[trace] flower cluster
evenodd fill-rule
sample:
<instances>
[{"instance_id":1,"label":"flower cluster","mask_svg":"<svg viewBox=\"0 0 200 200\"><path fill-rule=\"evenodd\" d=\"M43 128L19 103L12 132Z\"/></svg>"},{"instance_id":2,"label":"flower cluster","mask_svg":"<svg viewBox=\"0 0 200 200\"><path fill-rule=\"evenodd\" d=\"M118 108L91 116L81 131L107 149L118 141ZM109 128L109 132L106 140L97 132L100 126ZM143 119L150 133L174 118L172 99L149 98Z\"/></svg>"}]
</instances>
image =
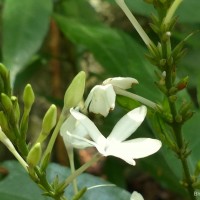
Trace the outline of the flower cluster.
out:
<instances>
[{"instance_id":1,"label":"flower cluster","mask_svg":"<svg viewBox=\"0 0 200 200\"><path fill-rule=\"evenodd\" d=\"M156 139L146 138L138 138L129 140L125 140L133 134L143 121L146 115L147 111L147 107L143 105L139 107L132 110L120 119L114 127L109 136L106 139L104 136L98 129L92 121L86 116L77 110L73 108L70 109L70 115L66 121L62 125L60 133L63 138L66 145L67 146L71 145L75 148L82 149L89 147L95 147L99 153L103 156L114 156L119 158L123 160L132 165L135 165L135 159L142 158L150 155L156 152L160 149L161 145L160 141ZM97 113L102 115L105 117L108 115L109 111L114 109L115 105L116 93L117 95L119 91L129 89L133 84L137 84L139 82L133 78L126 78L118 77L116 78L110 78L105 80L102 85L98 85L93 88L89 94L85 102L85 107L91 112Z\"/></svg>"}]
</instances>

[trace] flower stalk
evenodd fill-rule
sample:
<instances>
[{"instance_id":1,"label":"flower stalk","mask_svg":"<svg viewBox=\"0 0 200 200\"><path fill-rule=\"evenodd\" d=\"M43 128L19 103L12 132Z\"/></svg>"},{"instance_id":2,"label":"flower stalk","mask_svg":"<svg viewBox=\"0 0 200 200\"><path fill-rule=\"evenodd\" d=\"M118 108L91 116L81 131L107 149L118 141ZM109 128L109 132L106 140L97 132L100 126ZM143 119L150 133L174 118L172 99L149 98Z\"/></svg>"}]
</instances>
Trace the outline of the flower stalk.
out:
<instances>
[{"instance_id":1,"label":"flower stalk","mask_svg":"<svg viewBox=\"0 0 200 200\"><path fill-rule=\"evenodd\" d=\"M129 19L131 23L134 27L144 42L147 46L148 47L154 46L154 44L146 33L137 20L131 12L125 3L124 0L116 0L116 2L126 15L128 19Z\"/></svg>"}]
</instances>

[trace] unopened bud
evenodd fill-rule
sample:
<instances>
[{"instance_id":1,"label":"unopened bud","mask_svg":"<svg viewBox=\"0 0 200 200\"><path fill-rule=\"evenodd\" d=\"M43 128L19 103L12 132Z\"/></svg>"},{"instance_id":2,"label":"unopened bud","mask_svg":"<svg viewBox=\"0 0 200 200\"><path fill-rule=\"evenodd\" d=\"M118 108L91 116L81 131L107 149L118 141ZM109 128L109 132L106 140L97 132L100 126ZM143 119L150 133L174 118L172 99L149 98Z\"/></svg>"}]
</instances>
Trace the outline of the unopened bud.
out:
<instances>
[{"instance_id":1,"label":"unopened bud","mask_svg":"<svg viewBox=\"0 0 200 200\"><path fill-rule=\"evenodd\" d=\"M0 90L1 88L0 92L3 92L9 96L11 95L10 79L10 75L9 71L4 65L0 63L0 80L1 78L0 83Z\"/></svg>"},{"instance_id":2,"label":"unopened bud","mask_svg":"<svg viewBox=\"0 0 200 200\"><path fill-rule=\"evenodd\" d=\"M0 126L1 126L3 130L8 130L9 129L8 126L7 120L3 111L0 111Z\"/></svg>"},{"instance_id":3,"label":"unopened bud","mask_svg":"<svg viewBox=\"0 0 200 200\"><path fill-rule=\"evenodd\" d=\"M165 66L167 62L166 59L161 59L159 62L160 66L163 67Z\"/></svg>"},{"instance_id":4,"label":"unopened bud","mask_svg":"<svg viewBox=\"0 0 200 200\"><path fill-rule=\"evenodd\" d=\"M27 162L30 167L35 167L39 162L41 158L42 150L41 145L40 143L36 143L31 149L28 154L27 158Z\"/></svg>"},{"instance_id":5,"label":"unopened bud","mask_svg":"<svg viewBox=\"0 0 200 200\"><path fill-rule=\"evenodd\" d=\"M177 123L178 121L178 123L182 122L182 116L178 114L179 115L176 115L175 119Z\"/></svg>"},{"instance_id":6,"label":"unopened bud","mask_svg":"<svg viewBox=\"0 0 200 200\"><path fill-rule=\"evenodd\" d=\"M20 117L20 110L17 97L13 96L12 95L11 100L13 105L13 109L15 118L15 120L18 124Z\"/></svg>"},{"instance_id":7,"label":"unopened bud","mask_svg":"<svg viewBox=\"0 0 200 200\"><path fill-rule=\"evenodd\" d=\"M4 111L9 114L10 114L11 111L13 106L11 100L6 94L2 93L1 94L1 102L3 106Z\"/></svg>"},{"instance_id":8,"label":"unopened bud","mask_svg":"<svg viewBox=\"0 0 200 200\"><path fill-rule=\"evenodd\" d=\"M179 91L182 90L187 87L189 79L189 78L187 75L186 77L182 79L182 80L178 82L176 86Z\"/></svg>"},{"instance_id":9,"label":"unopened bud","mask_svg":"<svg viewBox=\"0 0 200 200\"><path fill-rule=\"evenodd\" d=\"M171 101L172 103L176 101L177 100L177 96L176 95L173 95L169 96L170 103Z\"/></svg>"},{"instance_id":10,"label":"unopened bud","mask_svg":"<svg viewBox=\"0 0 200 200\"><path fill-rule=\"evenodd\" d=\"M186 121L188 120L193 116L194 112L193 111L189 111L183 116L183 120Z\"/></svg>"},{"instance_id":11,"label":"unopened bud","mask_svg":"<svg viewBox=\"0 0 200 200\"><path fill-rule=\"evenodd\" d=\"M169 40L171 36L171 32L167 31L169 32L165 32L162 37L163 42L164 41L168 41Z\"/></svg>"},{"instance_id":12,"label":"unopened bud","mask_svg":"<svg viewBox=\"0 0 200 200\"><path fill-rule=\"evenodd\" d=\"M70 109L68 108L75 107L78 105L78 104L82 99L85 87L85 79L86 77L85 72L81 71L75 77L72 82L69 86L65 94L64 99L64 107Z\"/></svg>"},{"instance_id":13,"label":"unopened bud","mask_svg":"<svg viewBox=\"0 0 200 200\"><path fill-rule=\"evenodd\" d=\"M33 104L35 100L35 96L32 88L30 84L27 84L24 90L23 95L23 99L25 108L29 110L31 109L32 105Z\"/></svg>"},{"instance_id":14,"label":"unopened bud","mask_svg":"<svg viewBox=\"0 0 200 200\"><path fill-rule=\"evenodd\" d=\"M180 106L179 112L181 115L185 115L191 108L192 106L191 102L184 102L183 104L182 102L181 108Z\"/></svg>"},{"instance_id":15,"label":"unopened bud","mask_svg":"<svg viewBox=\"0 0 200 200\"><path fill-rule=\"evenodd\" d=\"M43 119L42 128L42 132L44 135L49 133L55 125L56 124L57 116L57 109L55 105L53 103L53 106L52 104L46 113Z\"/></svg>"},{"instance_id":16,"label":"unopened bud","mask_svg":"<svg viewBox=\"0 0 200 200\"><path fill-rule=\"evenodd\" d=\"M0 75L4 78L2 79L6 79L7 78L9 73L7 68L2 64L0 62Z\"/></svg>"},{"instance_id":17,"label":"unopened bud","mask_svg":"<svg viewBox=\"0 0 200 200\"><path fill-rule=\"evenodd\" d=\"M178 89L175 87L171 87L169 91L169 94L172 95L177 93Z\"/></svg>"}]
</instances>

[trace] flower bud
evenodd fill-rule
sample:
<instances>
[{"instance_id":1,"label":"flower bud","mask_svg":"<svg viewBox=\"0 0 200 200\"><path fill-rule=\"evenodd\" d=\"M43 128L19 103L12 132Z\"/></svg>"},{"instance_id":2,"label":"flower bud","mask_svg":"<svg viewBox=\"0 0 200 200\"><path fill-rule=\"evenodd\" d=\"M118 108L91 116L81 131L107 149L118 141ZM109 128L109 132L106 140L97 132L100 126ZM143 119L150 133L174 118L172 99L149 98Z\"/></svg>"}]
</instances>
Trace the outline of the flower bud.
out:
<instances>
[{"instance_id":1,"label":"flower bud","mask_svg":"<svg viewBox=\"0 0 200 200\"><path fill-rule=\"evenodd\" d=\"M13 109L15 118L15 120L18 124L20 117L20 110L17 97L13 96L12 95L11 100L13 105Z\"/></svg>"},{"instance_id":2,"label":"flower bud","mask_svg":"<svg viewBox=\"0 0 200 200\"><path fill-rule=\"evenodd\" d=\"M177 95L173 95L169 96L170 103L171 101L172 103L176 101L177 99Z\"/></svg>"},{"instance_id":3,"label":"flower bud","mask_svg":"<svg viewBox=\"0 0 200 200\"><path fill-rule=\"evenodd\" d=\"M193 111L189 111L183 116L183 120L186 121L188 120L193 116L194 112Z\"/></svg>"},{"instance_id":4,"label":"flower bud","mask_svg":"<svg viewBox=\"0 0 200 200\"><path fill-rule=\"evenodd\" d=\"M178 89L175 87L171 87L169 91L169 94L172 95L177 93Z\"/></svg>"},{"instance_id":5,"label":"flower bud","mask_svg":"<svg viewBox=\"0 0 200 200\"><path fill-rule=\"evenodd\" d=\"M10 76L9 71L4 65L0 63L0 80L1 78L0 83L0 92L3 92L9 96L11 95L10 79Z\"/></svg>"},{"instance_id":6,"label":"flower bud","mask_svg":"<svg viewBox=\"0 0 200 200\"><path fill-rule=\"evenodd\" d=\"M39 162L41 157L42 151L41 145L40 143L36 143L31 149L28 154L27 158L27 162L30 167L35 167Z\"/></svg>"},{"instance_id":7,"label":"flower bud","mask_svg":"<svg viewBox=\"0 0 200 200\"><path fill-rule=\"evenodd\" d=\"M181 115L185 115L191 108L192 105L191 102L184 102L181 106L179 110L179 112Z\"/></svg>"},{"instance_id":8,"label":"flower bud","mask_svg":"<svg viewBox=\"0 0 200 200\"><path fill-rule=\"evenodd\" d=\"M34 104L35 97L34 93L30 84L27 84L24 90L23 95L23 99L25 108L29 110L31 109L33 102Z\"/></svg>"},{"instance_id":9,"label":"flower bud","mask_svg":"<svg viewBox=\"0 0 200 200\"><path fill-rule=\"evenodd\" d=\"M176 87L179 91L182 90L187 87L189 79L189 78L187 75L186 77L182 79L182 80L177 83Z\"/></svg>"},{"instance_id":10,"label":"flower bud","mask_svg":"<svg viewBox=\"0 0 200 200\"><path fill-rule=\"evenodd\" d=\"M175 117L176 122L178 123L182 122L182 116L179 114L178 113Z\"/></svg>"},{"instance_id":11,"label":"flower bud","mask_svg":"<svg viewBox=\"0 0 200 200\"><path fill-rule=\"evenodd\" d=\"M7 68L2 64L0 62L0 76L2 76L4 80L5 79L7 78L9 73Z\"/></svg>"},{"instance_id":12,"label":"flower bud","mask_svg":"<svg viewBox=\"0 0 200 200\"><path fill-rule=\"evenodd\" d=\"M55 126L57 118L57 109L55 105L53 103L53 106L52 104L46 113L43 119L42 128L42 134L46 136L47 136L54 126Z\"/></svg>"},{"instance_id":13,"label":"flower bud","mask_svg":"<svg viewBox=\"0 0 200 200\"><path fill-rule=\"evenodd\" d=\"M167 62L166 59L161 59L159 62L160 67L164 67L165 66Z\"/></svg>"},{"instance_id":14,"label":"flower bud","mask_svg":"<svg viewBox=\"0 0 200 200\"><path fill-rule=\"evenodd\" d=\"M0 125L4 131L5 129L8 130L8 125L5 115L3 111L0 111Z\"/></svg>"},{"instance_id":15,"label":"flower bud","mask_svg":"<svg viewBox=\"0 0 200 200\"><path fill-rule=\"evenodd\" d=\"M2 93L1 94L1 102L3 106L4 111L7 113L8 113L8 116L10 114L13 106L11 100L6 94Z\"/></svg>"},{"instance_id":16,"label":"flower bud","mask_svg":"<svg viewBox=\"0 0 200 200\"><path fill-rule=\"evenodd\" d=\"M86 77L85 72L82 71L78 73L72 81L71 83L66 91L64 98L64 107L70 109L68 108L74 107L78 106L77 105L82 99L85 87L85 79Z\"/></svg>"}]
</instances>

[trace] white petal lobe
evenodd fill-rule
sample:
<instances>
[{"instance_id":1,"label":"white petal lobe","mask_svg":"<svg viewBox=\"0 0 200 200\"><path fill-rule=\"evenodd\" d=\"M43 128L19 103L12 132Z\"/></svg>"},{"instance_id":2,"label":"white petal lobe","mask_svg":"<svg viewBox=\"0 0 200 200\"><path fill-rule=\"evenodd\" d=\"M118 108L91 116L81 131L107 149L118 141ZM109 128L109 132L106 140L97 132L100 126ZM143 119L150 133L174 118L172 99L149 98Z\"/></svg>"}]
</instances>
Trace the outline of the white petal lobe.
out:
<instances>
[{"instance_id":1,"label":"white petal lobe","mask_svg":"<svg viewBox=\"0 0 200 200\"><path fill-rule=\"evenodd\" d=\"M115 87L118 87L122 89L127 89L131 88L133 84L138 84L138 81L136 79L129 77L113 77L115 78L110 78L106 79L103 83L104 84L102 85L111 84Z\"/></svg>"},{"instance_id":2,"label":"white petal lobe","mask_svg":"<svg viewBox=\"0 0 200 200\"><path fill-rule=\"evenodd\" d=\"M81 123L81 125L85 127L85 129L87 129L89 135L96 143L101 145L106 143L106 139L100 132L95 125L89 118L84 115L73 109L70 110L70 111L73 116L77 120Z\"/></svg>"},{"instance_id":3,"label":"white petal lobe","mask_svg":"<svg viewBox=\"0 0 200 200\"><path fill-rule=\"evenodd\" d=\"M145 106L141 106L141 107L135 109L129 112L123 117L120 119L113 129L111 133L108 137L108 141L109 140L113 141L111 140L123 141L127 138L140 126L143 121L145 117L147 112L147 108Z\"/></svg>"}]
</instances>

